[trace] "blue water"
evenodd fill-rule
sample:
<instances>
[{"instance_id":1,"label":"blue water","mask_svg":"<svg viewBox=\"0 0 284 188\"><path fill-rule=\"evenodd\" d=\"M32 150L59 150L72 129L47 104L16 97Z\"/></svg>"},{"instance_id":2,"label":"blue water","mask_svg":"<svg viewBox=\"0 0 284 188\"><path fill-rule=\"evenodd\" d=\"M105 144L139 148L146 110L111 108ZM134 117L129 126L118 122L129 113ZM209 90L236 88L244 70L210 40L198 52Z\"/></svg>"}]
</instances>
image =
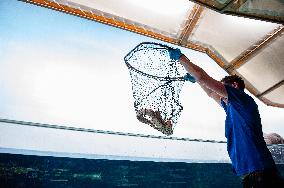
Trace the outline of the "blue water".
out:
<instances>
[{"instance_id":1,"label":"blue water","mask_svg":"<svg viewBox=\"0 0 284 188\"><path fill-rule=\"evenodd\" d=\"M205 188L221 188L219 187L233 188L242 187L240 179L234 175L231 169L231 164L227 163L195 163L173 162L134 161L126 160L90 159L45 156L41 156L14 154L8 154L2 153L0 156L0 187L20 187L37 188L42 187L46 188L50 187L54 188L65 187L71 188L98 187L160 187L182 187ZM284 164L277 164L279 170L284 176Z\"/></svg>"}]
</instances>

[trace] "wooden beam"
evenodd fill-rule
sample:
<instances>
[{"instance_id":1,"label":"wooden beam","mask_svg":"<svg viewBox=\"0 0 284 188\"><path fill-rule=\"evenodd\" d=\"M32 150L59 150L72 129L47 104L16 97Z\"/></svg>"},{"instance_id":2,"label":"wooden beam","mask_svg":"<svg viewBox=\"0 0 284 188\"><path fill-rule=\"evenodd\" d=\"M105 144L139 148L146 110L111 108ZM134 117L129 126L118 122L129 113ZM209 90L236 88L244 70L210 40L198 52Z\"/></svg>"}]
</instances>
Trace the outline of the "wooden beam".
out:
<instances>
[{"instance_id":1,"label":"wooden beam","mask_svg":"<svg viewBox=\"0 0 284 188\"><path fill-rule=\"evenodd\" d=\"M227 71L231 71L240 67L257 54L262 48L266 46L277 37L282 34L284 30L284 26L282 25L281 25L268 34L262 39L251 46L237 57L233 60L232 60L230 64L225 67L225 68Z\"/></svg>"},{"instance_id":2,"label":"wooden beam","mask_svg":"<svg viewBox=\"0 0 284 188\"><path fill-rule=\"evenodd\" d=\"M185 45L186 44L189 37L192 33L193 29L195 28L197 23L200 18L201 14L204 9L202 6L195 4L190 14L182 32L178 40L178 44L183 45Z\"/></svg>"},{"instance_id":3,"label":"wooden beam","mask_svg":"<svg viewBox=\"0 0 284 188\"><path fill-rule=\"evenodd\" d=\"M206 54L216 62L220 67L224 69L225 64L224 60L217 55L217 52L214 52L212 49L208 48L206 50Z\"/></svg>"},{"instance_id":4,"label":"wooden beam","mask_svg":"<svg viewBox=\"0 0 284 188\"><path fill-rule=\"evenodd\" d=\"M261 97L267 94L268 93L269 93L283 85L284 85L284 80L283 80L279 82L274 85L263 92L257 95L257 97Z\"/></svg>"},{"instance_id":5,"label":"wooden beam","mask_svg":"<svg viewBox=\"0 0 284 188\"><path fill-rule=\"evenodd\" d=\"M276 103L269 100L264 97L259 97L260 100L265 104L269 106L277 107L280 108L284 108L284 104Z\"/></svg>"},{"instance_id":6,"label":"wooden beam","mask_svg":"<svg viewBox=\"0 0 284 188\"><path fill-rule=\"evenodd\" d=\"M284 85L284 80L283 80L279 82L274 85L265 91L261 93L258 95L257 96L261 101L270 106L282 108L284 108L284 104L277 103L273 102L266 98L264 96L269 93L280 87Z\"/></svg>"}]
</instances>

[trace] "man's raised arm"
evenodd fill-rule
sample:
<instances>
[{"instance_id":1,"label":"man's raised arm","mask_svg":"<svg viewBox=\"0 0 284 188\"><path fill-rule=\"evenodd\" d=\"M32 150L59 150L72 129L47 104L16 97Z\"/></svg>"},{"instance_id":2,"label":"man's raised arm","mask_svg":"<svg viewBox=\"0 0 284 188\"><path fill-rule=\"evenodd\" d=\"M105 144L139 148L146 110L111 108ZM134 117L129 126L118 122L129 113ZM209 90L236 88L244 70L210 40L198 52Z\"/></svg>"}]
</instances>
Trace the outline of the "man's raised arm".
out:
<instances>
[{"instance_id":1,"label":"man's raised arm","mask_svg":"<svg viewBox=\"0 0 284 188\"><path fill-rule=\"evenodd\" d=\"M201 88L205 91L207 95L213 99L221 106L221 101L222 97L208 88L204 85L200 84Z\"/></svg>"},{"instance_id":2,"label":"man's raised arm","mask_svg":"<svg viewBox=\"0 0 284 188\"><path fill-rule=\"evenodd\" d=\"M222 82L216 80L209 76L203 69L196 65L191 62L186 56L182 54L179 59L179 60L181 63L190 74L194 77L197 82L203 89L207 94L207 95L211 97L219 103L220 103L220 98L227 98L227 92Z\"/></svg>"}]
</instances>

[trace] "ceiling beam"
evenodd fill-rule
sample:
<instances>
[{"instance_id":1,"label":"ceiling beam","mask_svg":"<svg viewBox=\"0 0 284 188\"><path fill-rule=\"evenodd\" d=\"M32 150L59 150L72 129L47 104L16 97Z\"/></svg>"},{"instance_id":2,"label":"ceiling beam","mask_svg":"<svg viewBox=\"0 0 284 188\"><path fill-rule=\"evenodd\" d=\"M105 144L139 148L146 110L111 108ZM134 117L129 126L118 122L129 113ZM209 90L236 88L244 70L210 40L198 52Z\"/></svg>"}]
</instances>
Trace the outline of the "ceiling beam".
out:
<instances>
[{"instance_id":1,"label":"ceiling beam","mask_svg":"<svg viewBox=\"0 0 284 188\"><path fill-rule=\"evenodd\" d=\"M271 101L264 97L259 97L260 100L265 104L269 106L277 107L280 108L284 108L284 104L276 103Z\"/></svg>"},{"instance_id":2,"label":"ceiling beam","mask_svg":"<svg viewBox=\"0 0 284 188\"><path fill-rule=\"evenodd\" d=\"M201 14L204 9L203 7L197 4L195 4L184 26L184 28L178 39L178 44L181 45L185 45L187 42L189 37L192 33L193 29L196 27L197 23L200 18Z\"/></svg>"},{"instance_id":3,"label":"ceiling beam","mask_svg":"<svg viewBox=\"0 0 284 188\"><path fill-rule=\"evenodd\" d=\"M233 60L230 62L231 63L224 68L229 72L236 69L240 67L247 62L259 52L260 52L261 49L266 46L277 37L282 34L284 30L284 26L282 25L281 25L268 34L266 36L243 52Z\"/></svg>"},{"instance_id":4,"label":"ceiling beam","mask_svg":"<svg viewBox=\"0 0 284 188\"><path fill-rule=\"evenodd\" d=\"M261 100L261 101L268 105L276 107L284 108L284 104L277 103L273 102L266 98L264 96L269 93L284 85L284 80L282 80L266 90L266 91L263 92L256 96Z\"/></svg>"},{"instance_id":5,"label":"ceiling beam","mask_svg":"<svg viewBox=\"0 0 284 188\"><path fill-rule=\"evenodd\" d=\"M283 80L279 82L274 85L263 92L257 95L257 97L261 97L265 95L278 88L283 85L284 85L284 80Z\"/></svg>"}]
</instances>

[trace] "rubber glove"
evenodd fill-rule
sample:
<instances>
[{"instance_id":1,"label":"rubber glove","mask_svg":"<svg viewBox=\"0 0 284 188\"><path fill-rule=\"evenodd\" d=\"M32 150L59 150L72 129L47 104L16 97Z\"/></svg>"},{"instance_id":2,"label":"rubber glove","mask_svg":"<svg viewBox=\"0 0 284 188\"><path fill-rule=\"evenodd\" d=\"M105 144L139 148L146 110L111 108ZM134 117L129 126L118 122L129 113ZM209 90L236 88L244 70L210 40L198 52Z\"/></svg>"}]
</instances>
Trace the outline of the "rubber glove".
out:
<instances>
[{"instance_id":1,"label":"rubber glove","mask_svg":"<svg viewBox=\"0 0 284 188\"><path fill-rule=\"evenodd\" d=\"M176 48L176 49L171 48L170 50L169 48L169 55L172 60L177 60L175 61L179 60L182 54L180 50L181 49Z\"/></svg>"},{"instance_id":2,"label":"rubber glove","mask_svg":"<svg viewBox=\"0 0 284 188\"><path fill-rule=\"evenodd\" d=\"M189 73L185 73L187 74L184 76L184 79L187 81L191 81L189 82L195 83L196 81L194 77L190 74Z\"/></svg>"}]
</instances>

